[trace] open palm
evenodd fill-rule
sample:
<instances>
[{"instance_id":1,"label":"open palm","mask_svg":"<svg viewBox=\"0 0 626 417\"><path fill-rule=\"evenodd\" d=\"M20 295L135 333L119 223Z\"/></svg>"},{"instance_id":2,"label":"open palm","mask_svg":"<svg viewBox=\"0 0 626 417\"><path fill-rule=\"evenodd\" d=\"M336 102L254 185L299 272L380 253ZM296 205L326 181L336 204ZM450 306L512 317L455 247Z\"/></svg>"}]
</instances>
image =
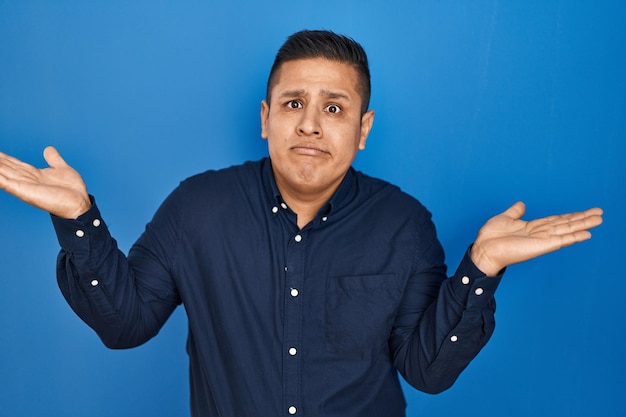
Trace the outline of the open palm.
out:
<instances>
[{"instance_id":1,"label":"open palm","mask_svg":"<svg viewBox=\"0 0 626 417\"><path fill-rule=\"evenodd\" d=\"M34 167L15 158L0 152L0 188L29 204L63 218L75 218L89 209L91 205L85 184L79 173L66 163L55 148L47 147L44 151L44 157L49 166L48 168L40 169Z\"/></svg>"},{"instance_id":2,"label":"open palm","mask_svg":"<svg viewBox=\"0 0 626 417\"><path fill-rule=\"evenodd\" d=\"M602 223L602 209L594 208L585 211L552 216L524 222L521 218L525 211L525 205L519 201L502 213L490 219L480 230L472 251L472 258L478 267L488 275L495 275L504 267L531 259L536 257L591 238L590 229Z\"/></svg>"}]
</instances>

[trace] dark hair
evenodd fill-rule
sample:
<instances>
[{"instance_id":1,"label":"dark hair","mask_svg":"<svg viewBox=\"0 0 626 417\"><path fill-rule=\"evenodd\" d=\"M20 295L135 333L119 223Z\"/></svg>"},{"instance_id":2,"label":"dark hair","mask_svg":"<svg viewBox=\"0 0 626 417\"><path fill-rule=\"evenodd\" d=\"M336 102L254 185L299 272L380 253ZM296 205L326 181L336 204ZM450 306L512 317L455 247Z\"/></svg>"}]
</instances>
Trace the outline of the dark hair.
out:
<instances>
[{"instance_id":1,"label":"dark hair","mask_svg":"<svg viewBox=\"0 0 626 417\"><path fill-rule=\"evenodd\" d=\"M322 58L352 65L357 72L359 80L357 85L362 101L361 113L365 113L369 106L371 88L369 67L366 54L362 46L352 39L346 36L336 34L330 31L318 30L303 30L289 36L278 52L276 56L268 78L266 95L266 99L269 103L271 90L275 84L278 71L283 63L301 59Z\"/></svg>"}]
</instances>

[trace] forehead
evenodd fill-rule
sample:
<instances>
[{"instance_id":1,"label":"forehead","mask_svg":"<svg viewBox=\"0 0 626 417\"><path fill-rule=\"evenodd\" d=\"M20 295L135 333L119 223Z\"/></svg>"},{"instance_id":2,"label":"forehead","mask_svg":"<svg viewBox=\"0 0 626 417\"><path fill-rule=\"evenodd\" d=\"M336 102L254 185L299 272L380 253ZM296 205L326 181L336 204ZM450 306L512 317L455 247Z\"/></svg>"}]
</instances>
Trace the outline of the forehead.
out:
<instances>
[{"instance_id":1,"label":"forehead","mask_svg":"<svg viewBox=\"0 0 626 417\"><path fill-rule=\"evenodd\" d=\"M358 91L358 74L356 70L352 65L347 63L320 58L311 58L288 61L282 64L277 73L270 91L272 96L276 93L285 90L303 90L308 91L316 89L333 90L339 90L343 91L351 96L359 96Z\"/></svg>"}]
</instances>

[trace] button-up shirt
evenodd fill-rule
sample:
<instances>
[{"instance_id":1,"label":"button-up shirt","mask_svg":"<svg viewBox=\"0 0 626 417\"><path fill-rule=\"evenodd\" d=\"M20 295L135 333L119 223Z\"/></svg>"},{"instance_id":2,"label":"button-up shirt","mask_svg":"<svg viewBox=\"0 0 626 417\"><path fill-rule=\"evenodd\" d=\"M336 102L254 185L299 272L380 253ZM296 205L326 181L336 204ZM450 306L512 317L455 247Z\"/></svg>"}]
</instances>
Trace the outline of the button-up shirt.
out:
<instances>
[{"instance_id":1,"label":"button-up shirt","mask_svg":"<svg viewBox=\"0 0 626 417\"><path fill-rule=\"evenodd\" d=\"M466 255L454 276L447 278L444 256L428 211L419 202L393 185L350 169L335 194L310 223L300 230L296 215L282 199L272 173L271 160L265 159L217 171L208 171L183 181L166 199L126 257L116 245L95 203L89 211L75 220L52 218L62 248L58 260L58 281L63 294L80 317L96 331L107 347L124 348L140 345L155 335L179 303L185 306L189 323L187 348L190 362L191 411L194 417L223 416L404 416L405 403L397 372L418 389L433 393L447 389L494 332L494 292L501 277L485 277Z\"/></svg>"}]
</instances>

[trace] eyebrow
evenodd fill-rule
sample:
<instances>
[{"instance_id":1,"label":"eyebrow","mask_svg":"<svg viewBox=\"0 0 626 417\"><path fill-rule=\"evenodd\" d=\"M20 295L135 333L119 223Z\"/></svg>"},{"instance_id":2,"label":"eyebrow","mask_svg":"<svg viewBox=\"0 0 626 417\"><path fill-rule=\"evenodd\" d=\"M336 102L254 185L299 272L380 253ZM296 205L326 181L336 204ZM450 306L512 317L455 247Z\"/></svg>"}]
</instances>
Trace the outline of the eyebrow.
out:
<instances>
[{"instance_id":1,"label":"eyebrow","mask_svg":"<svg viewBox=\"0 0 626 417\"><path fill-rule=\"evenodd\" d=\"M350 97L346 94L342 92L333 91L329 90L322 90L319 94L323 97L331 99L339 99L350 100ZM289 90L282 92L279 96L280 99L298 97L303 95L307 92L303 89L297 89L293 90Z\"/></svg>"},{"instance_id":2,"label":"eyebrow","mask_svg":"<svg viewBox=\"0 0 626 417\"><path fill-rule=\"evenodd\" d=\"M339 92L327 90L322 90L320 95L327 98L334 99L339 99L350 100L350 97L346 94L342 92Z\"/></svg>"},{"instance_id":3,"label":"eyebrow","mask_svg":"<svg viewBox=\"0 0 626 417\"><path fill-rule=\"evenodd\" d=\"M305 92L306 91L302 89L299 89L295 90L287 90L282 92L279 96L279 98L290 98L302 96Z\"/></svg>"}]
</instances>

